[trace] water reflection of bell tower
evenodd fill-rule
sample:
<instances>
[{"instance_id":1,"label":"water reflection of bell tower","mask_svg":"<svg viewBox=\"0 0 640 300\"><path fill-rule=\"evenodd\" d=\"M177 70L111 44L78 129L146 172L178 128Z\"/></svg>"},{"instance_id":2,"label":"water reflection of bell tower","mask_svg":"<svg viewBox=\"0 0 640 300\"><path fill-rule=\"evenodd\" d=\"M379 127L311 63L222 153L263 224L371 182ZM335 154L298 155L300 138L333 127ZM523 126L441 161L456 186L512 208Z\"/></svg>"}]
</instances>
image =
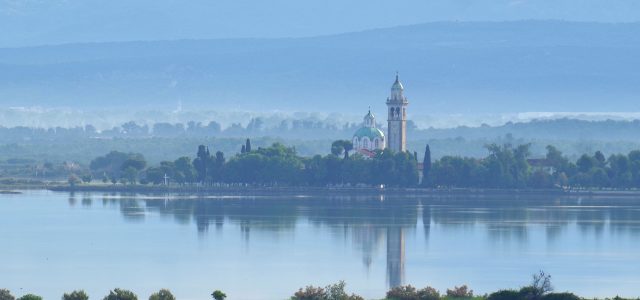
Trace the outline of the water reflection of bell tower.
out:
<instances>
[{"instance_id":1,"label":"water reflection of bell tower","mask_svg":"<svg viewBox=\"0 0 640 300\"><path fill-rule=\"evenodd\" d=\"M403 285L404 281L404 263L405 259L404 242L404 236L402 228L399 226L392 226L387 228L387 276L388 286L393 287Z\"/></svg>"}]
</instances>

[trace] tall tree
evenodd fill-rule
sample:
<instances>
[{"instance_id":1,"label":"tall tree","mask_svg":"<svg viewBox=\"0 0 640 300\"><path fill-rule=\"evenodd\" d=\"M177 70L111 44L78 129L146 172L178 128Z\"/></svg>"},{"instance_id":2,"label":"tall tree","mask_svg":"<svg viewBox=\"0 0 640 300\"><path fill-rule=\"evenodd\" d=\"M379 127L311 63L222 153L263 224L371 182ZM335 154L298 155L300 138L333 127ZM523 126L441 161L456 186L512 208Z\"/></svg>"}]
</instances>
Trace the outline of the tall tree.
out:
<instances>
[{"instance_id":1,"label":"tall tree","mask_svg":"<svg viewBox=\"0 0 640 300\"><path fill-rule=\"evenodd\" d=\"M209 159L210 155L207 147L203 145L199 145L196 159L192 163L197 173L197 177L198 181L202 183L206 180L207 174L207 166Z\"/></svg>"},{"instance_id":2,"label":"tall tree","mask_svg":"<svg viewBox=\"0 0 640 300\"><path fill-rule=\"evenodd\" d=\"M598 167L602 168L604 167L606 163L606 159L604 155L601 151L596 151L596 153L594 155L595 161L596 159L597 165Z\"/></svg>"},{"instance_id":3,"label":"tall tree","mask_svg":"<svg viewBox=\"0 0 640 300\"><path fill-rule=\"evenodd\" d=\"M423 161L423 182L426 182L426 178L427 179L432 168L431 154L430 147L427 143L424 154Z\"/></svg>"},{"instance_id":4,"label":"tall tree","mask_svg":"<svg viewBox=\"0 0 640 300\"><path fill-rule=\"evenodd\" d=\"M251 142L249 138L246 139L245 148L245 152L250 152L252 151Z\"/></svg>"}]
</instances>

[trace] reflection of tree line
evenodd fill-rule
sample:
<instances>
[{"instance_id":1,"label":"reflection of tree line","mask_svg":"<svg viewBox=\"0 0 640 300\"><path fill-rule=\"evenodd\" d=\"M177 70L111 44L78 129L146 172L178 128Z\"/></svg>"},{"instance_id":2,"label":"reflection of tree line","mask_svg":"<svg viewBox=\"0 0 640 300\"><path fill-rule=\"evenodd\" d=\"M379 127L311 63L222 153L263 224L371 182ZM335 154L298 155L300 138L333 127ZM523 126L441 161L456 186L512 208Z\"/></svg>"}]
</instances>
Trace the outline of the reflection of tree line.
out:
<instances>
[{"instance_id":1,"label":"reflection of tree line","mask_svg":"<svg viewBox=\"0 0 640 300\"><path fill-rule=\"evenodd\" d=\"M385 229L390 227L415 228L420 216L425 227L435 225L453 228L478 224L484 225L493 232L505 231L526 234L528 225L535 224L544 225L549 234L575 223L582 232L599 233L607 226L614 232L640 233L640 224L635 223L640 217L640 204L633 204L629 200L619 199L557 197L552 199L532 198L509 199L505 197L486 198L482 197L470 198L463 196L431 196L406 198L401 196L329 196L301 198L293 197L244 197L231 199L219 198L190 198L175 200L171 197L151 197L147 198L118 193L101 195L103 205L117 205L126 218L144 218L144 212L157 212L162 215L172 216L179 223L195 222L199 231L206 231L212 223L217 227L223 226L225 221L260 231L272 231L293 230L298 222L303 219L316 226L327 226L331 230L348 227L354 230ZM95 194L70 193L69 204L76 205L79 201L84 207L93 205Z\"/></svg>"},{"instance_id":2,"label":"reflection of tree line","mask_svg":"<svg viewBox=\"0 0 640 300\"><path fill-rule=\"evenodd\" d=\"M574 223L582 234L601 235L607 226L612 233L638 235L640 231L640 225L635 221L640 219L640 205L631 206L628 200L604 199L581 199L561 197L552 199L528 198L472 198L461 196L416 197L410 198L399 196L336 196L302 198L288 197L245 197L232 199L216 198L191 198L171 200L160 197L148 199L119 194L109 194L102 197L103 206L117 206L126 220L134 221L144 219L144 212L156 212L163 216L171 216L178 222L184 224L194 222L199 233L206 233L212 224L219 231L225 224L234 224L240 227L244 239L249 240L252 231L278 233L295 230L296 224L305 222L332 232L336 237L351 237L355 248L362 252L363 264L368 268L373 258L386 240L387 281L390 286L402 285L404 280L404 235L407 230L414 229L421 223L427 241L432 225L447 229L470 228L480 224L485 227L491 240L525 242L532 224L544 226L547 240L555 240L561 236L563 229ZM69 203L73 206L81 197L83 205L92 203L91 194L78 195L70 194Z\"/></svg>"}]
</instances>

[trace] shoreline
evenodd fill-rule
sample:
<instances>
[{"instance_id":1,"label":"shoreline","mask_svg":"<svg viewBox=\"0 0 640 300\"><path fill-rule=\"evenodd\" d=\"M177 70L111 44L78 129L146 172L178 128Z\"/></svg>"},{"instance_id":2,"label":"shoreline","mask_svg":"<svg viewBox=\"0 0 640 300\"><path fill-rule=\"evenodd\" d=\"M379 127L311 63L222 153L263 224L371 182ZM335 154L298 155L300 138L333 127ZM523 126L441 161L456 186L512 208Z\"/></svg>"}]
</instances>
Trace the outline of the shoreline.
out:
<instances>
[{"instance_id":1,"label":"shoreline","mask_svg":"<svg viewBox=\"0 0 640 300\"><path fill-rule=\"evenodd\" d=\"M332 195L361 196L393 195L412 196L441 196L445 197L466 196L482 197L489 196L553 196L576 197L605 197L628 198L640 198L640 190L631 190L609 189L605 190L589 189L503 189L481 188L428 188L416 187L412 188L346 187L321 187L307 186L293 187L289 186L285 187L229 186L176 186L130 185L80 185L72 186L64 184L28 184L26 185L0 185L0 195L8 195L19 194L23 191L36 190L46 190L56 192L91 192L114 193L143 194L175 194L196 195L200 194L219 195L275 196Z\"/></svg>"},{"instance_id":2,"label":"shoreline","mask_svg":"<svg viewBox=\"0 0 640 300\"><path fill-rule=\"evenodd\" d=\"M42 189L57 192L96 192L119 193L150 194L214 194L259 195L303 195L308 194L373 196L378 195L429 196L533 196L538 195L542 196L611 197L631 197L636 198L640 197L640 190L600 190L578 189L492 189L470 188L452 188L448 189L442 188L387 188L365 187L259 187L247 186L227 187L205 186L154 186L132 185L127 186L119 185L81 185L77 186L61 185L43 186L35 189ZM0 186L0 190L10 193L17 190L22 190L19 186L9 190ZM34 189L33 187L27 189Z\"/></svg>"}]
</instances>

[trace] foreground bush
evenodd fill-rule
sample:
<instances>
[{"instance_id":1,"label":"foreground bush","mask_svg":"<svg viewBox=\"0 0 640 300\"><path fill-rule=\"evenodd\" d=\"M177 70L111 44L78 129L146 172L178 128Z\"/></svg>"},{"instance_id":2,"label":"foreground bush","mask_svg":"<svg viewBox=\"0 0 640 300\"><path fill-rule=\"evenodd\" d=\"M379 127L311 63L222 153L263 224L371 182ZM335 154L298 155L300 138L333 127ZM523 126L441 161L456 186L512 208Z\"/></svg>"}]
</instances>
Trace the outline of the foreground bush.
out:
<instances>
[{"instance_id":1,"label":"foreground bush","mask_svg":"<svg viewBox=\"0 0 640 300\"><path fill-rule=\"evenodd\" d=\"M224 300L227 296L226 294L219 290L215 290L211 295L212 296L214 300Z\"/></svg>"},{"instance_id":2,"label":"foreground bush","mask_svg":"<svg viewBox=\"0 0 640 300\"><path fill-rule=\"evenodd\" d=\"M149 298L149 300L176 300L176 299L169 290L165 289L161 289L161 290L157 292L152 294Z\"/></svg>"},{"instance_id":3,"label":"foreground bush","mask_svg":"<svg viewBox=\"0 0 640 300\"><path fill-rule=\"evenodd\" d=\"M345 291L346 282L342 281L338 282L338 283L324 287L325 288L320 287L308 286L303 289L300 289L289 299L294 300L365 300L362 297L354 294L348 295Z\"/></svg>"},{"instance_id":4,"label":"foreground bush","mask_svg":"<svg viewBox=\"0 0 640 300\"><path fill-rule=\"evenodd\" d=\"M422 289L418 290L414 287L410 285L402 286L395 287L389 290L386 294L386 299L393 300L440 300L440 293L435 289L431 287L426 287Z\"/></svg>"},{"instance_id":5,"label":"foreground bush","mask_svg":"<svg viewBox=\"0 0 640 300\"><path fill-rule=\"evenodd\" d=\"M417 300L417 292L416 288L410 285L405 285L407 286L399 286L391 288L386 294L386 298L390 300Z\"/></svg>"},{"instance_id":6,"label":"foreground bush","mask_svg":"<svg viewBox=\"0 0 640 300\"><path fill-rule=\"evenodd\" d=\"M15 300L15 297L11 294L9 290L5 289L0 289L0 300Z\"/></svg>"},{"instance_id":7,"label":"foreground bush","mask_svg":"<svg viewBox=\"0 0 640 300\"><path fill-rule=\"evenodd\" d=\"M422 300L439 300L440 298L440 293L435 289L431 287L426 287L417 291L417 299Z\"/></svg>"},{"instance_id":8,"label":"foreground bush","mask_svg":"<svg viewBox=\"0 0 640 300\"><path fill-rule=\"evenodd\" d=\"M541 271L537 274L534 274L530 285L525 287L521 288L520 293L525 299L530 300L540 300L545 295L554 290L551 283L551 275L547 274L543 271Z\"/></svg>"},{"instance_id":9,"label":"foreground bush","mask_svg":"<svg viewBox=\"0 0 640 300\"><path fill-rule=\"evenodd\" d=\"M546 295L542 297L542 300L580 300L581 298L576 295L572 293L564 292L566 293L551 293Z\"/></svg>"},{"instance_id":10,"label":"foreground bush","mask_svg":"<svg viewBox=\"0 0 640 300\"><path fill-rule=\"evenodd\" d=\"M473 290L470 290L467 285L463 285L459 287L457 287L457 286L452 289L447 289L446 293L448 297L457 298L472 298L473 296Z\"/></svg>"},{"instance_id":11,"label":"foreground bush","mask_svg":"<svg viewBox=\"0 0 640 300\"><path fill-rule=\"evenodd\" d=\"M490 294L487 298L487 300L523 300L524 298L520 293L519 291L511 290L501 290Z\"/></svg>"},{"instance_id":12,"label":"foreground bush","mask_svg":"<svg viewBox=\"0 0 640 300\"><path fill-rule=\"evenodd\" d=\"M127 290L117 288L111 291L110 291L109 295L105 296L102 300L137 300L137 296L132 292Z\"/></svg>"},{"instance_id":13,"label":"foreground bush","mask_svg":"<svg viewBox=\"0 0 640 300\"><path fill-rule=\"evenodd\" d=\"M88 295L83 291L85 290L75 290L69 294L65 293L62 297L62 300L87 300L89 299Z\"/></svg>"},{"instance_id":14,"label":"foreground bush","mask_svg":"<svg viewBox=\"0 0 640 300\"><path fill-rule=\"evenodd\" d=\"M17 299L18 300L42 300L42 297L32 294L27 294Z\"/></svg>"}]
</instances>

